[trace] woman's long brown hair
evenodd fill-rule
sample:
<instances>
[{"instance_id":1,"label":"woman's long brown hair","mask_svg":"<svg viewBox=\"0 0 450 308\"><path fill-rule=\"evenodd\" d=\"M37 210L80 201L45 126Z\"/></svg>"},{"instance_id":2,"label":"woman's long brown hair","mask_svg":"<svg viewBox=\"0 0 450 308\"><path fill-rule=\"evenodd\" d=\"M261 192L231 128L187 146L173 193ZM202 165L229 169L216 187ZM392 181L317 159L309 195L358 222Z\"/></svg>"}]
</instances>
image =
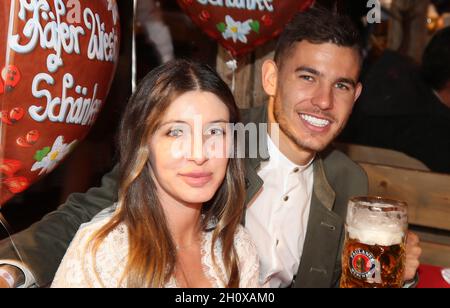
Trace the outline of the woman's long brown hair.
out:
<instances>
[{"instance_id":1,"label":"woman's long brown hair","mask_svg":"<svg viewBox=\"0 0 450 308\"><path fill-rule=\"evenodd\" d=\"M189 91L204 91L214 93L227 107L230 114L230 123L239 122L239 114L232 93L216 72L207 66L184 60L176 60L155 69L144 78L131 98L122 119L119 133L118 144L120 156L120 173L118 210L109 222L94 235L91 248L95 266L95 257L101 243L109 233L122 224L127 227L129 234L129 253L126 267L122 281L126 281L128 287L163 287L174 274L177 258L175 246L164 212L157 195L155 183L151 174L149 140L159 126L161 118L172 102L179 96ZM211 252L215 263L213 249L218 240L222 245L222 257L225 265L228 281L224 281L227 287L239 287L239 276L238 259L234 245L234 235L243 213L245 198L242 160L233 157L228 163L225 179L212 199L202 206L202 231L213 232ZM207 230L210 221L216 221L215 227L211 230Z\"/></svg>"}]
</instances>

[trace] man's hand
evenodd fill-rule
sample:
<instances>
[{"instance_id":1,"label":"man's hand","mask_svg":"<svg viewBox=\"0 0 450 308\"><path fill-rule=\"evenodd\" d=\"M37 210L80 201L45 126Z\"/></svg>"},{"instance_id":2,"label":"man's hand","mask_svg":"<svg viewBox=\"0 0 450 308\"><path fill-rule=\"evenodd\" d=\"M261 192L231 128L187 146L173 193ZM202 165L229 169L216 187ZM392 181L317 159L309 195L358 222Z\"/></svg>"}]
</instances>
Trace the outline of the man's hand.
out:
<instances>
[{"instance_id":1,"label":"man's hand","mask_svg":"<svg viewBox=\"0 0 450 308\"><path fill-rule=\"evenodd\" d=\"M420 263L419 258L423 250L419 246L419 237L415 234L411 232L408 232L406 244L406 259L404 277L404 281L406 281L414 279L415 275Z\"/></svg>"}]
</instances>

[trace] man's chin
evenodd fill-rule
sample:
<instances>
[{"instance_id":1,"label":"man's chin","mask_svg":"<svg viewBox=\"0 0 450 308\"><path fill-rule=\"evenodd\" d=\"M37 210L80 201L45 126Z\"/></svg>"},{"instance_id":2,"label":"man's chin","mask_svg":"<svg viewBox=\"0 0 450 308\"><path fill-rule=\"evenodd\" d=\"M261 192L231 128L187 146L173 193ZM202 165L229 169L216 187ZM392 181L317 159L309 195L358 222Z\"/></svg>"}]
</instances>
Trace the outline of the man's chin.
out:
<instances>
[{"instance_id":1,"label":"man's chin","mask_svg":"<svg viewBox=\"0 0 450 308\"><path fill-rule=\"evenodd\" d=\"M301 140L296 140L296 144L301 148L307 151L311 152L315 152L315 153L323 151L329 144L329 142L321 142L317 141L305 142Z\"/></svg>"}]
</instances>

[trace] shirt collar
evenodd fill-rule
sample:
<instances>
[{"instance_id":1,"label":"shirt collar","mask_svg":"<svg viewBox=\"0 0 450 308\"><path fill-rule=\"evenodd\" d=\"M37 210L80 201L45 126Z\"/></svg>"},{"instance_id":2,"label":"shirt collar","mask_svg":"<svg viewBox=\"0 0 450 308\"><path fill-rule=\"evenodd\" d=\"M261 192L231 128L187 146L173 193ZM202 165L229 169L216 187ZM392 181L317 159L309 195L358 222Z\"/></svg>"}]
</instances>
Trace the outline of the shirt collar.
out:
<instances>
[{"instance_id":1,"label":"shirt collar","mask_svg":"<svg viewBox=\"0 0 450 308\"><path fill-rule=\"evenodd\" d=\"M307 164L303 165L300 165L296 164L287 158L273 142L269 135L267 134L266 136L267 140L267 144L269 157L270 161L272 161L277 160L284 170L285 168L292 171L293 172L301 172L307 169L311 165L315 158L315 155Z\"/></svg>"}]
</instances>

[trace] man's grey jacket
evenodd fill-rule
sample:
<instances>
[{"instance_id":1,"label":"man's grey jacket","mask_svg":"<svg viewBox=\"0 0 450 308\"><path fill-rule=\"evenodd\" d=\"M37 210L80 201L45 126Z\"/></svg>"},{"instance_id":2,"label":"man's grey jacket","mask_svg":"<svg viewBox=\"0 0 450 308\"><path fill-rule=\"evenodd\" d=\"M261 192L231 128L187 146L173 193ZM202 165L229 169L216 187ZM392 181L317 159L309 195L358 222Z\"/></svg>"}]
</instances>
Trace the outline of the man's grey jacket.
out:
<instances>
[{"instance_id":1,"label":"man's grey jacket","mask_svg":"<svg viewBox=\"0 0 450 308\"><path fill-rule=\"evenodd\" d=\"M338 286L341 270L340 252L344 237L344 223L348 199L352 196L367 194L368 181L363 170L342 153L336 150L330 149L318 154L313 162L314 174L313 192L305 242L298 272L293 287L334 287ZM81 224L90 220L103 209L110 206L117 201L117 180L118 172L117 167L103 177L101 187L91 189L85 193L75 193L70 196L65 204L61 205L56 211L49 214L26 230L15 235L14 240L25 262L32 271L39 286L45 286L50 283L73 237ZM247 200L251 200L264 184L262 180L257 174L263 155L245 160ZM267 107L264 106L241 111L243 124L254 123L267 123ZM10 241L6 239L0 243L0 259L18 259ZM259 136L263 149L267 150L266 130Z\"/></svg>"}]
</instances>

